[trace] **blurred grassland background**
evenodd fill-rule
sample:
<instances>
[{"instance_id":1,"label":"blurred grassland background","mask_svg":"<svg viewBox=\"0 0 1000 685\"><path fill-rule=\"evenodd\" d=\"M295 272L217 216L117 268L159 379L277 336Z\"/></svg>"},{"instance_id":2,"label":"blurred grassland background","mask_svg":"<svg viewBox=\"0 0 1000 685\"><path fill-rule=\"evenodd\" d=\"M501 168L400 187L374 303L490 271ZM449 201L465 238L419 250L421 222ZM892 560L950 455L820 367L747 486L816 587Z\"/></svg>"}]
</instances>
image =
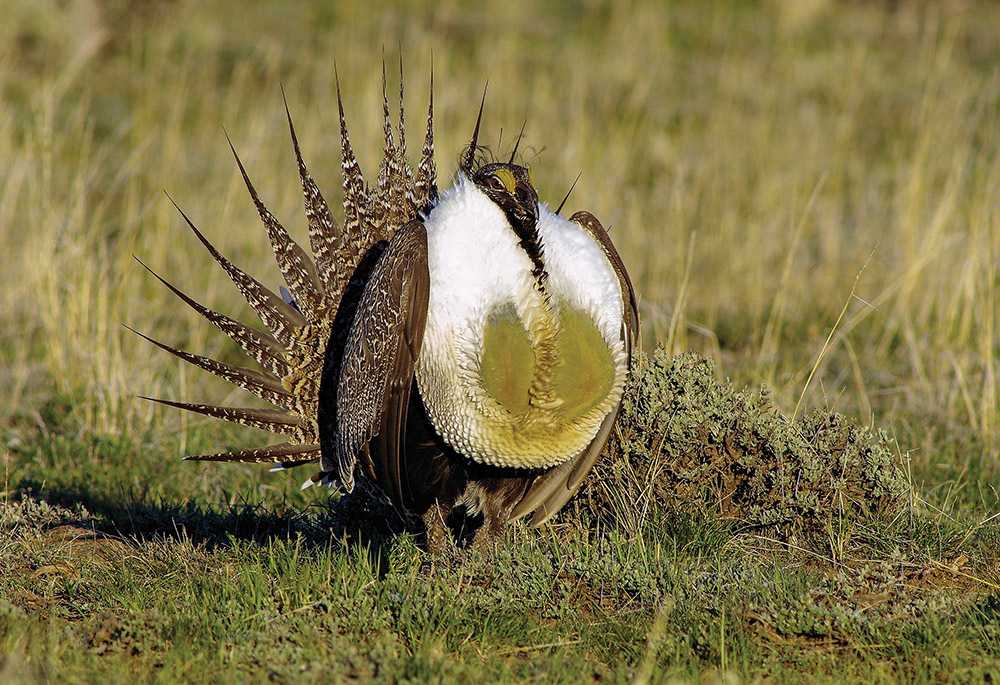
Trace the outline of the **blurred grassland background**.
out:
<instances>
[{"instance_id":1,"label":"blurred grassland background","mask_svg":"<svg viewBox=\"0 0 1000 685\"><path fill-rule=\"evenodd\" d=\"M339 71L349 124L363 168L372 174L378 161L381 58L386 53L391 94L398 86L396 58L404 58L410 150L420 139L433 57L438 165L445 185L470 134L482 86L489 79L483 138L502 154L526 120L524 149L543 199L556 205L579 173L567 210L590 209L610 228L640 294L645 343L716 356L721 374L737 386L767 383L785 412L826 406L889 429L932 487L958 478L974 462L986 477L997 475L1000 233L997 190L1000 185L1000 5L964 2L559 3L538 8L500 3L223 3L12 0L0 31L0 158L5 163L0 183L2 425L14 431L47 404L66 404L66 421L81 433L186 436L187 418L133 399L136 393L187 399L232 391L145 344L120 326L124 322L158 338L209 354L230 354L233 346L172 296L131 259L133 254L204 302L233 315L252 317L161 191L166 190L225 253L271 286L279 279L225 141L224 125L265 200L296 236L305 230L281 98L283 86L310 168L328 197L337 201L340 181L334 67ZM835 323L837 328L808 387L806 382Z\"/></svg>"},{"instance_id":2,"label":"blurred grassland background","mask_svg":"<svg viewBox=\"0 0 1000 685\"><path fill-rule=\"evenodd\" d=\"M212 512L224 502L258 504L280 515L326 501L326 492L298 493L298 479L250 466L213 467L179 462L184 454L263 444L269 437L145 403L134 396L244 404L242 393L157 350L120 326L123 322L169 344L237 363L244 360L235 345L179 301L133 260L133 254L200 302L245 321L255 317L188 230L164 190L232 261L277 290L280 276L225 139L224 126L264 201L298 239L306 236L300 193L280 95L283 87L309 169L332 204L341 198L334 66L339 77L352 139L363 169L372 179L381 149L381 63L385 54L391 103L395 103L402 55L411 157L422 138L432 60L439 183L445 187L471 134L484 83L490 81L481 139L502 156L526 120L522 152L543 199L556 206L579 173L567 210L589 209L609 227L639 293L645 349L693 350L716 359L719 378L737 387L767 385L786 416L826 407L890 432L915 493L912 505L953 532L939 533L943 558L958 555L975 530L998 524L1000 460L1000 4L983 0L762 0L758 2L434 2L196 2L188 0L6 0L0 34L0 410L6 498L14 489L123 514L148 505L157 535L175 526L188 505ZM81 607L73 597L28 589L22 605L92 620L98 606L138 605L194 568L206 571L205 598L219 585L249 626L264 611L242 605L273 581L291 596L328 582L330 562L363 589L374 571L344 557L299 563L299 549L235 549L219 558L190 547L181 533L176 548L143 548L158 584ZM746 639L742 673L756 657L760 612L745 614L745 633L729 632L723 615L693 612L677 656L726 669L726 641ZM641 681L664 637L663 610L643 604L644 614L608 629L608 656ZM702 562L725 545L711 526L685 563L712 578L785 596L814 597L795 575L775 581L742 561ZM833 651L823 674L871 678L899 635L872 631L863 655L844 672ZM397 611L397 579L407 592L424 582L418 553L412 556L413 577L390 578L376 601ZM518 544L545 547L526 563L552 563L564 552L521 531ZM245 670L198 671L166 659L175 678L234 677ZM493 674L534 678L516 649ZM648 561L649 549L618 548L627 574ZM79 667L75 641L53 638L51 651ZM259 577L227 570L269 553ZM926 645L928 662L945 657L922 632L901 645ZM996 588L998 570L976 568L976 589ZM381 636L353 657L360 665L377 662ZM178 589L177 612L207 611ZM481 609L440 619L440 626L478 620ZM45 651L44 643L5 640L11 650ZM36 678L93 672L25 668ZM936 639L957 633L944 621L925 630ZM801 638L785 665L816 645ZM702 600L728 596L724 588L704 586ZM682 571L670 567L655 577L681 583ZM956 641L955 662L979 652ZM36 569L48 553L40 545L27 565ZM228 624L204 640L227 643ZM913 675L903 658L894 674ZM428 641L428 664L440 657Z\"/></svg>"}]
</instances>

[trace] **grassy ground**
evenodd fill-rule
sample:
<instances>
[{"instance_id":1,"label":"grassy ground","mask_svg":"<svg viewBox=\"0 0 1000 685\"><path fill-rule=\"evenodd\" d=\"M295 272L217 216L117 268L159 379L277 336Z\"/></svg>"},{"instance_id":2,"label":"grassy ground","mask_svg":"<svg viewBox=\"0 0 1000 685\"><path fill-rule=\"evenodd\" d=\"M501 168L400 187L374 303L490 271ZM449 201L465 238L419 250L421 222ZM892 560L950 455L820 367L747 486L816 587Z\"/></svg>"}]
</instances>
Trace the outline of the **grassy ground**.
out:
<instances>
[{"instance_id":1,"label":"grassy ground","mask_svg":"<svg viewBox=\"0 0 1000 685\"><path fill-rule=\"evenodd\" d=\"M0 514L0 681L191 680L504 680L909 681L1000 679L1000 223L996 191L1000 184L1000 6L984 1L685 3L474 3L231 3L13 0L0 27L0 323L0 428L5 469ZM793 420L819 407L885 430L912 492L897 514L829 525L824 537L798 540L746 530L708 505L679 513L632 482L642 512L610 522L584 501L540 534L517 527L496 557L421 554L412 539L352 530L322 492L299 493L296 479L248 467L182 464L181 454L260 444L265 437L155 408L133 396L243 401L235 391L159 353L120 327L123 322L174 345L235 359L236 351L132 262L133 253L208 304L237 317L251 316L160 191L166 189L226 254L276 288L278 275L221 131L225 125L266 203L300 236L304 225L280 93L283 86L309 166L329 198L337 197L339 167L333 75L336 60L355 147L370 174L378 151L382 47L392 63L403 54L413 145L433 54L439 170L449 175L471 130L483 82L489 79L485 140L502 151L525 119L527 152L541 197L555 203L582 172L567 209L589 209L610 226L641 297L645 345L712 356L719 380L736 388L767 386L775 406Z\"/></svg>"}]
</instances>

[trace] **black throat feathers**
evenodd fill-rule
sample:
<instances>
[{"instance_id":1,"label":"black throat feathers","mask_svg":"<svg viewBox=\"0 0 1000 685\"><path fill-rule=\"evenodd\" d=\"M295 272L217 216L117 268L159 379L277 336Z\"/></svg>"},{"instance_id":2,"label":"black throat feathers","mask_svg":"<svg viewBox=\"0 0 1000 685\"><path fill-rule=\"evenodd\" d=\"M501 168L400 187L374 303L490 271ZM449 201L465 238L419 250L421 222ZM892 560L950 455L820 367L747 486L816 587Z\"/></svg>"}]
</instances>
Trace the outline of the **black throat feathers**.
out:
<instances>
[{"instance_id":1,"label":"black throat feathers","mask_svg":"<svg viewBox=\"0 0 1000 685\"><path fill-rule=\"evenodd\" d=\"M473 174L472 180L503 212L519 240L519 244L532 262L532 274L540 290L544 292L546 276L543 257L543 249L537 228L538 216L538 197L533 185L529 169L515 164L507 163L491 163L483 166Z\"/></svg>"}]
</instances>

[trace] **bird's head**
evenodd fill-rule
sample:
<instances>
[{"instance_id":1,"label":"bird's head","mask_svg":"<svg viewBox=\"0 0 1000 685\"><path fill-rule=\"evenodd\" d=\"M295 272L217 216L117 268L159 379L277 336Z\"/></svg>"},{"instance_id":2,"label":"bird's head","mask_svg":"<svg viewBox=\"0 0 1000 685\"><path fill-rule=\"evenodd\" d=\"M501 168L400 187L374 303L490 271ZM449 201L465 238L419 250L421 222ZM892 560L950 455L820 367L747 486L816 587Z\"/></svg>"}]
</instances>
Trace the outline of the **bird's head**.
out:
<instances>
[{"instance_id":1,"label":"bird's head","mask_svg":"<svg viewBox=\"0 0 1000 685\"><path fill-rule=\"evenodd\" d=\"M534 227L538 219L538 197L532 183L531 174L529 168L510 163L497 162L483 165L472 175L472 181L481 190L502 210L514 227Z\"/></svg>"}]
</instances>

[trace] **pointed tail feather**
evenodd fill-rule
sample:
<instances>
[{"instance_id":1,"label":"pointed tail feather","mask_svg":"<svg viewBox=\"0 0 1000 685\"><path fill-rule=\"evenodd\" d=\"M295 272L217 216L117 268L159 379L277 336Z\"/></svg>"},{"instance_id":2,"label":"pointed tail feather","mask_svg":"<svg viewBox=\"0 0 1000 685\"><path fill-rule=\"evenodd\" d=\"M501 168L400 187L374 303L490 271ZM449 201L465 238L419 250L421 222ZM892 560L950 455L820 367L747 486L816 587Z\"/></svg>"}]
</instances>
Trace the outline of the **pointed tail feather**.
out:
<instances>
[{"instance_id":1,"label":"pointed tail feather","mask_svg":"<svg viewBox=\"0 0 1000 685\"><path fill-rule=\"evenodd\" d=\"M239 289L244 298L256 312L264 324L279 341L286 345L291 341L293 330L306 325L306 319L301 313L255 279L234 265L213 246L175 203L175 205L190 228Z\"/></svg>"},{"instance_id":2,"label":"pointed tail feather","mask_svg":"<svg viewBox=\"0 0 1000 685\"><path fill-rule=\"evenodd\" d=\"M269 431L274 433L294 435L298 430L301 419L283 410L231 407L174 401L144 396L138 396L143 399L195 413Z\"/></svg>"},{"instance_id":3,"label":"pointed tail feather","mask_svg":"<svg viewBox=\"0 0 1000 685\"><path fill-rule=\"evenodd\" d=\"M425 137L416 175L415 190L415 202L417 207L422 210L426 209L428 205L436 201L438 193L436 182L436 169L434 157L433 126L433 68L432 66L430 78L429 102Z\"/></svg>"},{"instance_id":4,"label":"pointed tail feather","mask_svg":"<svg viewBox=\"0 0 1000 685\"><path fill-rule=\"evenodd\" d=\"M184 460L224 462L267 463L281 463L289 461L288 457L296 457L295 461L314 461L320 458L320 446L316 444L293 444L286 442L265 447L221 453L185 457Z\"/></svg>"},{"instance_id":5,"label":"pointed tail feather","mask_svg":"<svg viewBox=\"0 0 1000 685\"><path fill-rule=\"evenodd\" d=\"M160 342L129 327L124 327L153 344L185 361L229 382L268 402L287 409L293 408L296 399L283 387L281 380L272 375L251 369L231 365L206 357L175 348Z\"/></svg>"},{"instance_id":6,"label":"pointed tail feather","mask_svg":"<svg viewBox=\"0 0 1000 685\"><path fill-rule=\"evenodd\" d=\"M416 202L413 171L409 163L406 150L404 100L404 84L402 54L399 55L399 106L398 133L399 143L397 147L397 165L399 169L401 180L400 185L397 190L396 201L401 206L405 207L405 221L416 217L417 206Z\"/></svg>"},{"instance_id":7,"label":"pointed tail feather","mask_svg":"<svg viewBox=\"0 0 1000 685\"><path fill-rule=\"evenodd\" d=\"M286 101L285 107L303 193L311 249L313 253L317 272L322 280L328 296L337 298L349 276L343 267L338 268L337 255L342 239L341 230L326 201L310 174L304 162Z\"/></svg>"},{"instance_id":8,"label":"pointed tail feather","mask_svg":"<svg viewBox=\"0 0 1000 685\"><path fill-rule=\"evenodd\" d=\"M390 230L384 236L387 240L401 227L416 216L415 208L412 202L412 174L408 172L405 144L405 118L403 97L402 62L400 61L399 108L398 129L399 143L390 150L387 146L386 155L392 154L388 161L389 178L388 195L388 211L385 217L385 226ZM384 91L382 100L387 104Z\"/></svg>"},{"instance_id":9,"label":"pointed tail feather","mask_svg":"<svg viewBox=\"0 0 1000 685\"><path fill-rule=\"evenodd\" d=\"M242 323L206 307L191 298L156 273L136 257L136 261L140 264L178 297L207 320L212 323L243 348L246 353L274 375L280 377L288 373L289 367L285 359L285 349L273 338Z\"/></svg>"},{"instance_id":10,"label":"pointed tail feather","mask_svg":"<svg viewBox=\"0 0 1000 685\"><path fill-rule=\"evenodd\" d=\"M343 262L356 264L362 251L362 223L368 211L369 199L362 172L353 152L346 123L338 77L336 88L340 123L345 222L344 231L344 238L341 258Z\"/></svg>"},{"instance_id":11,"label":"pointed tail feather","mask_svg":"<svg viewBox=\"0 0 1000 685\"><path fill-rule=\"evenodd\" d=\"M393 211L391 193L394 177L394 166L396 159L396 154L388 103L385 65L383 57L382 69L383 123L383 131L384 143L383 158L380 164L374 203L375 216L379 221L377 240L384 240L388 238L393 228L390 222L390 218Z\"/></svg>"},{"instance_id":12,"label":"pointed tail feather","mask_svg":"<svg viewBox=\"0 0 1000 685\"><path fill-rule=\"evenodd\" d=\"M312 261L302 248L291 237L287 231L262 202L245 169L231 141L228 141L246 186L260 218L264 224L278 265L298 307L308 320L315 321L322 307L324 288L323 284Z\"/></svg>"}]
</instances>

